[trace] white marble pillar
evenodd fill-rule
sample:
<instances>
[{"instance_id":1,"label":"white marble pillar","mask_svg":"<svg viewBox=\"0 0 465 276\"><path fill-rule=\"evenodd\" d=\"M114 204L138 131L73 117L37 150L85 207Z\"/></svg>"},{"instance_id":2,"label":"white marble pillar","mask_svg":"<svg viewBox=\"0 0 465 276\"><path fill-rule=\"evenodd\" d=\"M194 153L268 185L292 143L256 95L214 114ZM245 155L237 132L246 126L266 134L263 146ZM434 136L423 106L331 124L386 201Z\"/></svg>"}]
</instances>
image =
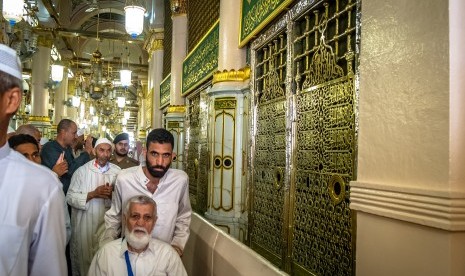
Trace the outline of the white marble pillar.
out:
<instances>
[{"instance_id":1,"label":"white marble pillar","mask_svg":"<svg viewBox=\"0 0 465 276\"><path fill-rule=\"evenodd\" d=\"M179 0L181 1L176 1L178 5L174 11L172 8L172 45L171 68L170 104L165 117L165 124L167 129L172 133L175 138L175 147L174 151L177 155L176 159L171 163L173 168L183 169L184 147L184 127L185 105L185 99L181 96L182 86L182 64L187 52L187 40L188 36L187 29L187 0Z\"/></svg>"},{"instance_id":2,"label":"white marble pillar","mask_svg":"<svg viewBox=\"0 0 465 276\"><path fill-rule=\"evenodd\" d=\"M170 106L175 106L184 105L184 99L181 95L182 85L182 65L183 61L186 56L187 52L187 15L184 8L179 12L173 13L172 18L172 45L171 68L171 78L170 101ZM182 4L187 5L185 2Z\"/></svg>"},{"instance_id":3,"label":"white marble pillar","mask_svg":"<svg viewBox=\"0 0 465 276\"><path fill-rule=\"evenodd\" d=\"M465 265L461 260L465 259L465 104L464 92L465 56L463 50L465 39L465 3L460 0L429 0L420 4L414 1L388 0L364 1L361 28L359 95L359 128L357 165L357 180L351 182L351 209L356 210L356 247L356 275L425 275L465 275Z\"/></svg>"},{"instance_id":4,"label":"white marble pillar","mask_svg":"<svg viewBox=\"0 0 465 276\"><path fill-rule=\"evenodd\" d=\"M164 53L162 45L162 40L160 40L154 48L152 55L151 66L152 64L152 74L151 72L152 79L151 79L153 86L153 92L152 115L152 128L158 128L162 127L162 113L160 109L160 83L162 82L163 70L163 57Z\"/></svg>"},{"instance_id":5,"label":"white marble pillar","mask_svg":"<svg viewBox=\"0 0 465 276\"><path fill-rule=\"evenodd\" d=\"M244 241L247 230L247 219L243 211L246 204L243 190L246 184L245 164L244 160L247 146L246 140L248 128L248 81L249 77L245 68L246 62L246 50L238 48L239 40L240 12L242 0L221 0L220 7L219 42L218 72L214 73L213 86L207 93L212 103L208 114L214 114L209 123L211 131L210 136L214 140L209 143L213 158L211 168L212 172L210 177L209 198L210 204L205 216L210 220L238 239ZM228 107L224 109L218 108L226 101Z\"/></svg>"},{"instance_id":6,"label":"white marble pillar","mask_svg":"<svg viewBox=\"0 0 465 276\"><path fill-rule=\"evenodd\" d=\"M52 42L50 38L39 35L37 51L33 56L32 60L31 93L31 116L29 116L29 122L41 130L44 136L47 136L51 125L49 114L49 91L47 87L47 84L49 80L50 72L50 66Z\"/></svg>"},{"instance_id":7,"label":"white marble pillar","mask_svg":"<svg viewBox=\"0 0 465 276\"><path fill-rule=\"evenodd\" d=\"M67 118L67 109L64 103L67 99L68 91L68 76L67 72L68 68L64 66L64 70L63 79L59 85L55 92L54 105L54 125L57 125L62 119Z\"/></svg>"}]
</instances>

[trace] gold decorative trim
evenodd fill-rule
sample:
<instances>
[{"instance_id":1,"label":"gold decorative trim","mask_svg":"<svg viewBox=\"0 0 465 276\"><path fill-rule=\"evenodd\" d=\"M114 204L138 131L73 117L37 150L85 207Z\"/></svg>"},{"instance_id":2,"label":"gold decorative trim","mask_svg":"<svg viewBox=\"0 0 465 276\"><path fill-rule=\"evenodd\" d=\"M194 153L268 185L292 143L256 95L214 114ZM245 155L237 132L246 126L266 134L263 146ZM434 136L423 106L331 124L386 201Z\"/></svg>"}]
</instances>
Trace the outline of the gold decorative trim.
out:
<instances>
[{"instance_id":1,"label":"gold decorative trim","mask_svg":"<svg viewBox=\"0 0 465 276\"><path fill-rule=\"evenodd\" d=\"M340 203L344 200L345 196L345 183L341 176L337 175L333 175L329 181L328 190L330 197L334 205L336 205Z\"/></svg>"},{"instance_id":2,"label":"gold decorative trim","mask_svg":"<svg viewBox=\"0 0 465 276\"><path fill-rule=\"evenodd\" d=\"M233 69L229 71L225 70L221 71L217 71L213 74L213 78L212 82L213 84L221 82L226 82L237 81L242 82L248 79L250 79L250 67L246 67L238 70L237 71Z\"/></svg>"},{"instance_id":3,"label":"gold decorative trim","mask_svg":"<svg viewBox=\"0 0 465 276\"><path fill-rule=\"evenodd\" d=\"M38 39L37 40L37 45L40 46L44 47L51 48L53 44L53 41L51 37L47 36L39 35Z\"/></svg>"},{"instance_id":4,"label":"gold decorative trim","mask_svg":"<svg viewBox=\"0 0 465 276\"><path fill-rule=\"evenodd\" d=\"M47 116L29 116L28 119L29 122L37 122L50 123L51 121L49 117Z\"/></svg>"},{"instance_id":5,"label":"gold decorative trim","mask_svg":"<svg viewBox=\"0 0 465 276\"><path fill-rule=\"evenodd\" d=\"M146 137L146 130L142 129L140 131L139 129L138 138L141 139L145 139Z\"/></svg>"},{"instance_id":6,"label":"gold decorative trim","mask_svg":"<svg viewBox=\"0 0 465 276\"><path fill-rule=\"evenodd\" d=\"M236 107L236 99L234 98L217 98L216 100L215 98L214 106L215 110L228 109L235 109Z\"/></svg>"},{"instance_id":7,"label":"gold decorative trim","mask_svg":"<svg viewBox=\"0 0 465 276\"><path fill-rule=\"evenodd\" d=\"M151 50L154 51L159 50L163 50L163 39L156 39L152 41L151 46Z\"/></svg>"},{"instance_id":8,"label":"gold decorative trim","mask_svg":"<svg viewBox=\"0 0 465 276\"><path fill-rule=\"evenodd\" d=\"M175 129L180 128L180 123L177 121L168 121L167 124L167 128L169 129L173 129L173 128Z\"/></svg>"},{"instance_id":9,"label":"gold decorative trim","mask_svg":"<svg viewBox=\"0 0 465 276\"><path fill-rule=\"evenodd\" d=\"M167 113L185 113L186 109L186 106L182 105L171 105L173 106L169 106L167 110Z\"/></svg>"},{"instance_id":10,"label":"gold decorative trim","mask_svg":"<svg viewBox=\"0 0 465 276\"><path fill-rule=\"evenodd\" d=\"M187 0L170 0L170 4L171 8L172 16L187 14Z\"/></svg>"}]
</instances>

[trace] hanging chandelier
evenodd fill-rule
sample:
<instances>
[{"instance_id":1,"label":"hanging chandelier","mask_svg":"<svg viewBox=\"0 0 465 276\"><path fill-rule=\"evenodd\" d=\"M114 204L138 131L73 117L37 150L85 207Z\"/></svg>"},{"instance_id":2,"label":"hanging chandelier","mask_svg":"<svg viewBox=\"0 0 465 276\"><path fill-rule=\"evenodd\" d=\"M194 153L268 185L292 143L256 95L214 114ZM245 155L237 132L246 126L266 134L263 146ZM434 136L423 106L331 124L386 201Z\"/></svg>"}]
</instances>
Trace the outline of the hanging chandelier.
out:
<instances>
[{"instance_id":1,"label":"hanging chandelier","mask_svg":"<svg viewBox=\"0 0 465 276\"><path fill-rule=\"evenodd\" d=\"M3 3L3 8L2 13L4 18L9 22L11 26L15 26L14 25L22 20L24 4L24 0L4 0Z\"/></svg>"},{"instance_id":2,"label":"hanging chandelier","mask_svg":"<svg viewBox=\"0 0 465 276\"><path fill-rule=\"evenodd\" d=\"M127 33L131 35L132 38L135 38L142 33L144 25L144 16L146 9L141 5L137 5L132 1L127 1L125 8L124 7L125 13L125 28Z\"/></svg>"}]
</instances>

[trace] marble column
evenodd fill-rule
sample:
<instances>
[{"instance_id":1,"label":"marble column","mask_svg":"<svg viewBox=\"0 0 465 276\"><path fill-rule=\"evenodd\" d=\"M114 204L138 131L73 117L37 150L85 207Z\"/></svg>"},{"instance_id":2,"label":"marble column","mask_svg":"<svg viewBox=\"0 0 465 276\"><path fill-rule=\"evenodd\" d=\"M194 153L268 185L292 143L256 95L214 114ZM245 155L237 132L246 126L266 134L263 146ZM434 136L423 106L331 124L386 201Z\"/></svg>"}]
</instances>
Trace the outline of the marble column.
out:
<instances>
[{"instance_id":1,"label":"marble column","mask_svg":"<svg viewBox=\"0 0 465 276\"><path fill-rule=\"evenodd\" d=\"M245 240L247 231L246 202L246 163L248 124L249 93L248 82L250 71L246 66L246 50L238 48L239 41L240 12L242 0L220 0L219 46L218 69L213 78L213 86L207 93L211 103L209 114L213 114L209 123L210 127L210 151L212 155L209 194L209 206L206 213L207 218L239 240Z\"/></svg>"},{"instance_id":2,"label":"marble column","mask_svg":"<svg viewBox=\"0 0 465 276\"><path fill-rule=\"evenodd\" d=\"M43 136L48 137L51 125L51 121L49 115L49 89L47 85L49 81L52 40L50 37L41 36L38 37L37 52L32 56L31 97L31 116L29 116L29 123L34 125L41 131Z\"/></svg>"},{"instance_id":3,"label":"marble column","mask_svg":"<svg viewBox=\"0 0 465 276\"><path fill-rule=\"evenodd\" d=\"M171 68L170 105L167 110L167 114L165 117L165 123L166 127L175 137L175 151L177 155L176 159L172 163L172 167L180 169L183 169L184 145L184 140L185 136L184 131L185 99L181 96L182 86L182 64L187 52L187 0L181 0L179 1L171 1L172 5L172 45Z\"/></svg>"},{"instance_id":4,"label":"marble column","mask_svg":"<svg viewBox=\"0 0 465 276\"><path fill-rule=\"evenodd\" d=\"M52 124L57 125L62 119L67 118L67 109L65 104L63 103L67 100L68 90L68 73L67 75L68 68L64 66L64 70L63 79L59 85L55 92L54 99L54 120Z\"/></svg>"},{"instance_id":5,"label":"marble column","mask_svg":"<svg viewBox=\"0 0 465 276\"><path fill-rule=\"evenodd\" d=\"M151 56L151 82L153 86L152 109L152 124L151 129L162 127L162 113L160 107L160 83L162 82L163 70L163 57L164 53L163 48L163 40L160 39L153 42L152 48L153 50Z\"/></svg>"}]
</instances>

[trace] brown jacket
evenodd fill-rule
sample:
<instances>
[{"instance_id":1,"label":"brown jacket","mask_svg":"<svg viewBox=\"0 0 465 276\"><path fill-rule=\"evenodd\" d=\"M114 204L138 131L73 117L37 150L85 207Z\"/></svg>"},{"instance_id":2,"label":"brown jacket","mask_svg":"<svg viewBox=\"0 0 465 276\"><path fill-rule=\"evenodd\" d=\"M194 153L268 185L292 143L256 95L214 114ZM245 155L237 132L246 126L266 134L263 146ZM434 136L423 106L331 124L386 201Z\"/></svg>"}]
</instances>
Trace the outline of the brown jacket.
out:
<instances>
[{"instance_id":1,"label":"brown jacket","mask_svg":"<svg viewBox=\"0 0 465 276\"><path fill-rule=\"evenodd\" d=\"M110 159L110 163L114 164L118 166L122 169L126 169L132 167L137 166L140 164L139 161L136 160L128 156L124 157L120 162L117 161L115 155L113 154Z\"/></svg>"}]
</instances>

